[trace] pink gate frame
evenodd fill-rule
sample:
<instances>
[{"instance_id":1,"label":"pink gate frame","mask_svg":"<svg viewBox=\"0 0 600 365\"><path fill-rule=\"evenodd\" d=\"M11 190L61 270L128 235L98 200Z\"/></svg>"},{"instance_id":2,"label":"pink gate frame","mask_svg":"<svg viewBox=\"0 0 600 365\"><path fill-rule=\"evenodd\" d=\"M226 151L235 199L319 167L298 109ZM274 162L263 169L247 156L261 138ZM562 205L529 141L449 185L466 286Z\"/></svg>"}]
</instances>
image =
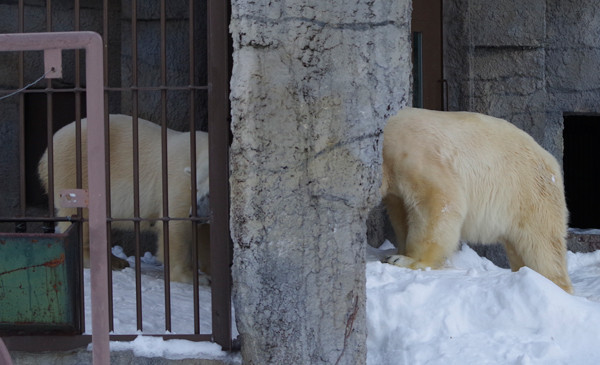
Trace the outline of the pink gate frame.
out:
<instances>
[{"instance_id":1,"label":"pink gate frame","mask_svg":"<svg viewBox=\"0 0 600 365\"><path fill-rule=\"evenodd\" d=\"M110 364L109 333L108 271L106 194L105 179L104 114L103 63L103 44L101 36L94 32L83 32L22 33L8 34L0 34L0 51L45 51L46 67L53 62L60 64L60 51L64 49L84 49L86 53L86 94L88 127L87 131L89 199L89 224L91 287L93 364Z\"/></svg>"}]
</instances>

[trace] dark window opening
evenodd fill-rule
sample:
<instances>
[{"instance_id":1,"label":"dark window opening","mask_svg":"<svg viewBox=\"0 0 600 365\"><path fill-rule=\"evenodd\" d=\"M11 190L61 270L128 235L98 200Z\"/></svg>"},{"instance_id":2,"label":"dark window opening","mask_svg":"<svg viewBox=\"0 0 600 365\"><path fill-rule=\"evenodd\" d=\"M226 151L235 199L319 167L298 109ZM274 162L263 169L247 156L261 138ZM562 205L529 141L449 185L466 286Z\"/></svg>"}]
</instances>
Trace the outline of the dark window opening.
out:
<instances>
[{"instance_id":1,"label":"dark window opening","mask_svg":"<svg viewBox=\"0 0 600 365\"><path fill-rule=\"evenodd\" d=\"M413 107L419 108L423 108L423 73L422 38L422 32L413 32L413 41L412 45L413 53Z\"/></svg>"},{"instance_id":2,"label":"dark window opening","mask_svg":"<svg viewBox=\"0 0 600 365\"><path fill-rule=\"evenodd\" d=\"M563 166L564 170L565 192L567 204L570 213L569 226L575 228L600 228L600 159L598 159L598 139L600 135L600 114L565 114L564 119L564 129L563 133L564 145Z\"/></svg>"},{"instance_id":3,"label":"dark window opening","mask_svg":"<svg viewBox=\"0 0 600 365\"><path fill-rule=\"evenodd\" d=\"M42 93L30 93L25 95L25 142L26 148L25 152L26 162L26 194L28 207L47 209L47 199L38 177L37 168L38 163L47 146L47 130L46 126L47 116L47 105L48 99L46 94ZM53 132L57 131L64 126L74 121L76 117L75 110L76 99L74 93L67 92L63 93L54 93L52 96L52 108ZM85 117L85 92L81 99L83 115L81 117Z\"/></svg>"}]
</instances>

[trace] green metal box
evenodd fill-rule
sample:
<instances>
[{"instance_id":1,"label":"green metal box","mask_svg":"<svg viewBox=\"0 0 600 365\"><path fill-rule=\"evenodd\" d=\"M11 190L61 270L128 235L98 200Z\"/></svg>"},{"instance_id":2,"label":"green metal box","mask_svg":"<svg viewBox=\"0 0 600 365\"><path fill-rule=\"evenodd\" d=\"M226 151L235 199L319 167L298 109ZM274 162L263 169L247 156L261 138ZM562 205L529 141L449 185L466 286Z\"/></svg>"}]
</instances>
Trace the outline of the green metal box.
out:
<instances>
[{"instance_id":1,"label":"green metal box","mask_svg":"<svg viewBox=\"0 0 600 365\"><path fill-rule=\"evenodd\" d=\"M41 234L25 233L0 233L0 335L78 334L82 332L81 278L79 233L78 224L73 224L63 233Z\"/></svg>"}]
</instances>

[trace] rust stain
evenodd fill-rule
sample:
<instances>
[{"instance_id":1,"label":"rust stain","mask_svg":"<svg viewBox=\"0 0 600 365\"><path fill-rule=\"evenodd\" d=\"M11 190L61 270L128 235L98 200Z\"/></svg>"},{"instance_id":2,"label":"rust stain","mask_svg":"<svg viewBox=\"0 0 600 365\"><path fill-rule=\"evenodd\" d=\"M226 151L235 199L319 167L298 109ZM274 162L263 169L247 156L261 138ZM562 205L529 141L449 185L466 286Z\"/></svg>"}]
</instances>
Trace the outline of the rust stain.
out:
<instances>
[{"instance_id":1,"label":"rust stain","mask_svg":"<svg viewBox=\"0 0 600 365\"><path fill-rule=\"evenodd\" d=\"M64 253L57 258L46 262L41 264L30 266L18 268L11 270L3 272L0 272L0 276L12 273L19 271L31 269L34 269L38 267L43 267L54 268L64 263L65 261L65 257Z\"/></svg>"},{"instance_id":2,"label":"rust stain","mask_svg":"<svg viewBox=\"0 0 600 365\"><path fill-rule=\"evenodd\" d=\"M40 265L47 267L53 268L58 266L64 263L65 259L65 257L64 253L62 254L61 254L59 258L52 260L42 264Z\"/></svg>"}]
</instances>

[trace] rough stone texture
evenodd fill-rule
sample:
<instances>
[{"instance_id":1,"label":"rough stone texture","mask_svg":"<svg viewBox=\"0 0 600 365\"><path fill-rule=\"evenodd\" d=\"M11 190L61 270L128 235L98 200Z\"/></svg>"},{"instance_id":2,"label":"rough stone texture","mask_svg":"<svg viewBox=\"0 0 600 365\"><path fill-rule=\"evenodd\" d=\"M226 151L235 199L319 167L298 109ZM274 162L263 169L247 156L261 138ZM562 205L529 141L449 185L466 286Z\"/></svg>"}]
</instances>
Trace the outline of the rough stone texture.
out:
<instances>
[{"instance_id":1,"label":"rough stone texture","mask_svg":"<svg viewBox=\"0 0 600 365\"><path fill-rule=\"evenodd\" d=\"M600 112L600 78L598 70L600 70L600 3L592 0L571 1L547 0L547 23L546 70L549 112L562 119L562 112Z\"/></svg>"},{"instance_id":2,"label":"rough stone texture","mask_svg":"<svg viewBox=\"0 0 600 365\"><path fill-rule=\"evenodd\" d=\"M507 119L529 133L561 162L563 154L563 114L569 112L600 113L600 14L600 3L593 0L538 0L527 2L512 0L451 0L444 2L444 71L449 87L449 105L451 110L471 110ZM569 235L568 244L570 250L584 251L597 247L594 236ZM499 246L487 248L477 247L478 252L500 263L505 260Z\"/></svg>"},{"instance_id":3,"label":"rough stone texture","mask_svg":"<svg viewBox=\"0 0 600 365\"><path fill-rule=\"evenodd\" d=\"M492 115L506 119L528 132L561 162L563 151L562 133L564 112L599 112L600 98L600 75L600 3L593 0L537 0L526 2L514 0L451 0L444 3L444 30L445 38L444 69L449 88L449 104L451 110L470 110Z\"/></svg>"},{"instance_id":4,"label":"rough stone texture","mask_svg":"<svg viewBox=\"0 0 600 365\"><path fill-rule=\"evenodd\" d=\"M470 0L470 12L477 20L471 23L472 35L472 40L475 46L491 46L495 47L502 46L517 46L536 47L542 44L545 36L544 19L543 15L545 11L546 0L531 0L526 2L519 0Z\"/></svg>"},{"instance_id":5,"label":"rough stone texture","mask_svg":"<svg viewBox=\"0 0 600 365\"><path fill-rule=\"evenodd\" d=\"M231 31L234 43L234 64L231 88L233 144L231 150L232 237L234 242L234 301L244 364L359 364L365 362L366 354L364 245L368 212L379 203L381 133L385 120L407 102L409 95L410 53L409 30L410 1L344 1L259 1L232 1Z\"/></svg>"}]
</instances>

